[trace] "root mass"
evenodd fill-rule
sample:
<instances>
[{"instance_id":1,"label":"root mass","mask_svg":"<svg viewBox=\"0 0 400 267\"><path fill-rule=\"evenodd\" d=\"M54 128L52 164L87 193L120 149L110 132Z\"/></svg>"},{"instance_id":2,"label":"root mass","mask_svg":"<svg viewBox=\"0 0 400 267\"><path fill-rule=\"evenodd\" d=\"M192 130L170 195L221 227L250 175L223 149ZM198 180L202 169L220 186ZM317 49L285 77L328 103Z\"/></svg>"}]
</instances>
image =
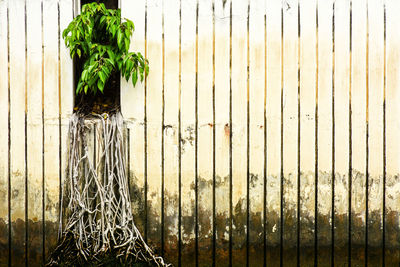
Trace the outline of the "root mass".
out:
<instances>
[{"instance_id":1,"label":"root mass","mask_svg":"<svg viewBox=\"0 0 400 267\"><path fill-rule=\"evenodd\" d=\"M120 265L129 266L136 262L146 262L156 266L168 266L161 257L156 256L152 250L146 243L134 223L133 219L126 168L123 120L122 115L118 112L114 114L93 115L89 118L76 112L71 118L69 128L69 147L67 172L66 179L63 183L60 216L59 242L52 254L47 266L81 266L94 265L101 266L108 265L109 260ZM89 153L88 139L87 132L92 126L96 134L96 153Z\"/></svg>"}]
</instances>

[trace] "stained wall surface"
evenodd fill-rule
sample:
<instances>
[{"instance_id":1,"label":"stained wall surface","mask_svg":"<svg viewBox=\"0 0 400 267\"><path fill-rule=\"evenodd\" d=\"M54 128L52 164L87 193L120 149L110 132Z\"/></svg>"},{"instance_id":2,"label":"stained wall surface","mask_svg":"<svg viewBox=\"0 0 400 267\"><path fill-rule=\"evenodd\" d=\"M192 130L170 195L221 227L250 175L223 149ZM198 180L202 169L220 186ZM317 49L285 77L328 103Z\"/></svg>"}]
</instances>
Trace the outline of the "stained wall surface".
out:
<instances>
[{"instance_id":1,"label":"stained wall surface","mask_svg":"<svg viewBox=\"0 0 400 267\"><path fill-rule=\"evenodd\" d=\"M121 80L121 106L127 129L126 146L131 199L136 223L148 242L168 261L177 266L287 266L364 266L367 261L370 266L398 266L400 258L400 95L400 1L394 0L120 0L122 16L135 21L135 31L131 45L132 51L139 51L150 60L150 75L135 87ZM68 122L73 110L73 65L60 34L76 14L74 0L0 0L0 266L41 266L57 241L60 190L67 162Z\"/></svg>"}]
</instances>

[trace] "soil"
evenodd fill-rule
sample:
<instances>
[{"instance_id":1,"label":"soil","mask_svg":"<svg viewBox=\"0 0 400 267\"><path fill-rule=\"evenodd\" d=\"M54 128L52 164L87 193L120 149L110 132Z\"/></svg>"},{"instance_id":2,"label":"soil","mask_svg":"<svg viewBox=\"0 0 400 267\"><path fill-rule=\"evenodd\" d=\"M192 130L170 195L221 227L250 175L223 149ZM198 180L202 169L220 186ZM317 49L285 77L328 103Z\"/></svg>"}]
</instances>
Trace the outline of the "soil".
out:
<instances>
[{"instance_id":1,"label":"soil","mask_svg":"<svg viewBox=\"0 0 400 267\"><path fill-rule=\"evenodd\" d=\"M101 114L105 113L112 114L116 112L120 111L120 74L121 73L117 72L112 74L109 80L106 84L102 94L99 90L95 96L91 91L86 94L82 92L81 94L75 96L75 100L74 111L79 112L86 115L93 114Z\"/></svg>"}]
</instances>

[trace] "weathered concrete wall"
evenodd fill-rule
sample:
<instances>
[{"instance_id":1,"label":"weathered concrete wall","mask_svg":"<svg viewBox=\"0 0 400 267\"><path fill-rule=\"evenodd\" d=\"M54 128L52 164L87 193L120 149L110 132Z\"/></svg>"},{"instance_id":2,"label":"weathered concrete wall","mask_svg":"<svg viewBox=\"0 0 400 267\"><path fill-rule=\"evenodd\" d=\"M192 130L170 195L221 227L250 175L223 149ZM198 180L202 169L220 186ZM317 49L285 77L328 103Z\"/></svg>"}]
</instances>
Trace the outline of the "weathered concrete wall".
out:
<instances>
[{"instance_id":1,"label":"weathered concrete wall","mask_svg":"<svg viewBox=\"0 0 400 267\"><path fill-rule=\"evenodd\" d=\"M72 62L69 57L69 53L60 37L60 33L73 17L71 0L52 1L18 0L13 1L2 0L0 4L0 121L1 128L0 135L0 255L0 266L24 266L26 261L31 266L41 266L57 239L60 182L63 178L66 164L66 149L68 121L73 105Z\"/></svg>"},{"instance_id":2,"label":"weathered concrete wall","mask_svg":"<svg viewBox=\"0 0 400 267\"><path fill-rule=\"evenodd\" d=\"M151 71L146 81L133 88L131 84L121 80L121 104L127 127L126 142L131 196L136 223L150 244L170 262L184 266L229 266L257 266L278 264L312 266L316 260L319 266L348 266L350 259L353 266L364 266L366 258L371 266L394 266L400 262L400 119L400 67L399 2L395 0L314 0L310 1L174 0L121 0L122 15L135 21L136 28L131 49L143 53L150 61ZM42 265L56 240L60 183L64 179L67 151L67 127L73 101L72 63L59 33L73 17L73 0L0 0L0 196L0 266Z\"/></svg>"},{"instance_id":3,"label":"weathered concrete wall","mask_svg":"<svg viewBox=\"0 0 400 267\"><path fill-rule=\"evenodd\" d=\"M146 197L146 210L140 211L148 217L142 223L148 239L174 263L212 265L260 266L265 262L278 265L281 253L283 263L310 266L316 261L322 266L355 264L362 266L365 258L373 265L381 265L384 256L388 265L399 261L398 242L399 230L397 195L400 147L393 134L400 129L394 118L397 111L398 92L398 36L394 33L397 23L393 13L400 7L395 1L248 1L201 0L197 1L167 1L149 0L143 2L121 1L123 15L136 21L136 31L131 49L143 51L152 64L147 82L134 89L128 82L122 85L122 110L130 130L130 174L135 180L135 191Z\"/></svg>"}]
</instances>

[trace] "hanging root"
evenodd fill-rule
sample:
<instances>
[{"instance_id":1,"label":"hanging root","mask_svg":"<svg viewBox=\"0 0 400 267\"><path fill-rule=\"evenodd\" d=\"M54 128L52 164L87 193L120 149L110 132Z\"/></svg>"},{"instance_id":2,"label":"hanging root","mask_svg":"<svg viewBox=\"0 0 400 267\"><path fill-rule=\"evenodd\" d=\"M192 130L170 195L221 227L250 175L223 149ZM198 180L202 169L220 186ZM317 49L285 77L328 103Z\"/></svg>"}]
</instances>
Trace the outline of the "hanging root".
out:
<instances>
[{"instance_id":1,"label":"hanging root","mask_svg":"<svg viewBox=\"0 0 400 267\"><path fill-rule=\"evenodd\" d=\"M145 242L135 225L133 219L126 170L123 139L123 120L120 112L109 117L105 114L96 116L92 122L96 130L97 149L96 160L91 159L86 136L88 120L84 116L77 114L73 115L70 122L69 133L70 138L67 177L63 185L60 218L59 241L58 245L53 252L47 266L59 266L106 265L110 260L125 265L130 265L135 262L148 262L155 266L168 266L161 257L155 256L152 250Z\"/></svg>"}]
</instances>

